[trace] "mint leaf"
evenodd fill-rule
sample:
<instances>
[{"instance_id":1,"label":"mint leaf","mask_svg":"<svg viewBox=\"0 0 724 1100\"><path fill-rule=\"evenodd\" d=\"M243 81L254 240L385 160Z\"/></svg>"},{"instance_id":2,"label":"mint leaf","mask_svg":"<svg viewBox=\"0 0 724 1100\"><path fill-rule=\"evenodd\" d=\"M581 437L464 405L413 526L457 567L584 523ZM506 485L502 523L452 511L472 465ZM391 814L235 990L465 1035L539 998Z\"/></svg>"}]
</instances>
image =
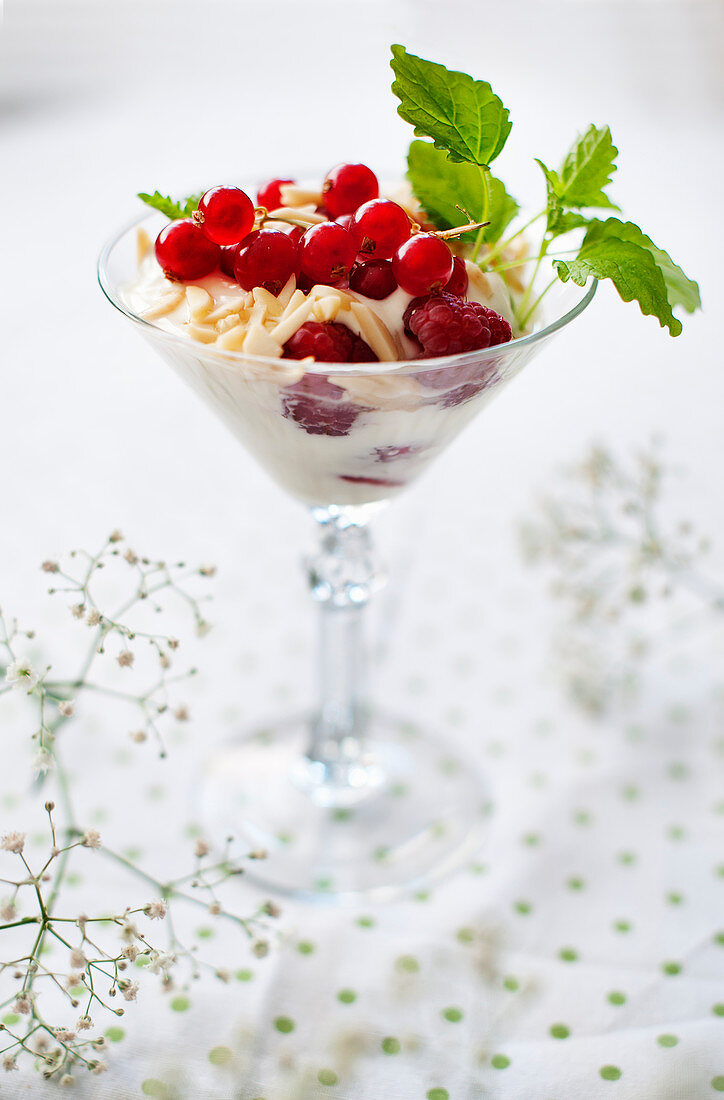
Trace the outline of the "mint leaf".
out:
<instances>
[{"instance_id":1,"label":"mint leaf","mask_svg":"<svg viewBox=\"0 0 724 1100\"><path fill-rule=\"evenodd\" d=\"M159 211L172 220L190 217L193 212L197 209L203 192L190 196L183 200L177 201L173 200L168 196L163 196L158 190L152 195L145 193L139 193L138 197L146 204Z\"/></svg>"},{"instance_id":2,"label":"mint leaf","mask_svg":"<svg viewBox=\"0 0 724 1100\"><path fill-rule=\"evenodd\" d=\"M701 299L698 284L687 277L683 271L666 252L658 248L652 241L638 226L631 222L623 222L613 217L604 221L596 220L592 221L585 237L583 245L613 237L636 244L648 250L662 273L666 287L669 302L672 307L680 305L690 314L701 307Z\"/></svg>"},{"instance_id":3,"label":"mint leaf","mask_svg":"<svg viewBox=\"0 0 724 1100\"><path fill-rule=\"evenodd\" d=\"M643 314L656 316L661 325L668 328L672 336L680 335L682 324L673 314L667 293L667 289L662 272L648 249L632 242L612 237L603 238L583 244L577 257L571 261L554 260L553 265L561 281L565 282L571 279L579 286L584 286L590 276L600 279L610 279L625 302L637 301Z\"/></svg>"},{"instance_id":4,"label":"mint leaf","mask_svg":"<svg viewBox=\"0 0 724 1100\"><path fill-rule=\"evenodd\" d=\"M415 136L432 138L437 149L446 149L452 161L466 161L482 166L490 164L501 152L511 129L508 111L487 82L475 80L466 74L446 69L443 65L432 63L410 54L400 45L393 45L391 66L395 75L392 91L401 100L397 111L404 120L414 125Z\"/></svg>"},{"instance_id":5,"label":"mint leaf","mask_svg":"<svg viewBox=\"0 0 724 1100\"><path fill-rule=\"evenodd\" d=\"M408 177L414 193L435 225L440 229L453 228L464 223L463 209L474 221L490 220L490 225L486 228L485 239L489 244L497 241L518 211L518 204L506 191L501 181L488 174L489 205L486 213L480 168L470 163L453 161L442 151L429 142L418 140L411 143L408 153ZM476 233L462 235L462 240L475 240Z\"/></svg>"},{"instance_id":6,"label":"mint leaf","mask_svg":"<svg viewBox=\"0 0 724 1100\"><path fill-rule=\"evenodd\" d=\"M609 127L597 128L592 124L583 136L579 137L568 152L557 176L557 194L565 205L571 207L604 207L619 209L602 190L611 183L611 177L616 168L615 160L619 152L613 144Z\"/></svg>"},{"instance_id":7,"label":"mint leaf","mask_svg":"<svg viewBox=\"0 0 724 1100\"><path fill-rule=\"evenodd\" d=\"M542 170L546 181L547 194L546 217L546 233L552 238L575 229L588 225L590 220L579 213L565 210L564 202L560 197L561 182L558 173L548 168L539 158L534 158Z\"/></svg>"}]
</instances>

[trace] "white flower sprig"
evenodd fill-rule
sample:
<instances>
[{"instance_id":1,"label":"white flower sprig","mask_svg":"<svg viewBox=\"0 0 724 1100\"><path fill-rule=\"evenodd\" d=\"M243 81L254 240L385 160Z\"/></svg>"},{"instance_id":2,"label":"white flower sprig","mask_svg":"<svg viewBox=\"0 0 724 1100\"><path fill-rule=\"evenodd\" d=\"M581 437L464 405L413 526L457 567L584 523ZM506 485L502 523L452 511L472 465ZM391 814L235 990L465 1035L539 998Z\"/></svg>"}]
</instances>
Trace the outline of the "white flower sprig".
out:
<instances>
[{"instance_id":1,"label":"white flower sprig","mask_svg":"<svg viewBox=\"0 0 724 1100\"><path fill-rule=\"evenodd\" d=\"M67 680L51 680L49 664L42 671L18 652L22 642L35 636L0 616L0 693L22 690L38 713L35 770L41 776L52 770L60 797L59 810L51 800L44 802L49 824L49 851L38 867L27 857L25 833L12 829L0 837L0 857L18 863L21 873L0 878L6 893L0 904L0 960L0 976L10 979L14 989L0 1000L5 1022L0 1025L0 1059L8 1072L26 1057L47 1077L72 1085L76 1068L102 1073L107 1040L96 1030L103 1015L123 1016L126 1007L108 1003L116 997L126 1004L137 1000L142 982L129 978L129 966L136 965L159 977L164 989L185 988L205 970L226 982L230 973L200 959L195 949L180 941L171 912L178 905L202 907L209 915L237 927L257 958L269 952L268 921L280 915L275 905L266 903L248 917L223 906L217 887L244 871L229 855L230 837L219 857L212 857L209 843L196 840L191 872L165 881L146 872L132 859L106 847L98 830L79 826L74 809L71 779L58 754L59 736L85 694L92 692L122 700L140 712L141 726L130 736L142 742L152 733L164 749L159 722L164 714L184 722L189 716L186 704L170 702L169 687L194 672L168 674L180 643L175 637L141 631L128 625L127 615L139 604L161 611L160 593L177 595L190 608L200 635L209 629L198 600L183 587L188 578L213 576L213 566L193 570L180 563L173 566L118 549L123 535L114 530L97 555L74 551L70 561L81 563L80 575L49 559L41 569L64 583L50 591L72 593L71 615L92 629L91 643L77 675ZM119 912L94 916L69 913L64 903L70 862L100 856L121 866L142 885L145 895ZM161 673L149 688L137 694L105 685L94 668L115 638L121 646L114 659L134 676L135 645L145 640L157 657ZM103 607L96 591L99 572L111 564L128 572L133 587L113 613ZM136 923L137 919L158 923L165 932L165 943L156 945ZM66 967L46 963L47 948L52 942L65 948ZM46 1014L48 1007L57 1011L58 997L77 1018L51 1023Z\"/></svg>"}]
</instances>

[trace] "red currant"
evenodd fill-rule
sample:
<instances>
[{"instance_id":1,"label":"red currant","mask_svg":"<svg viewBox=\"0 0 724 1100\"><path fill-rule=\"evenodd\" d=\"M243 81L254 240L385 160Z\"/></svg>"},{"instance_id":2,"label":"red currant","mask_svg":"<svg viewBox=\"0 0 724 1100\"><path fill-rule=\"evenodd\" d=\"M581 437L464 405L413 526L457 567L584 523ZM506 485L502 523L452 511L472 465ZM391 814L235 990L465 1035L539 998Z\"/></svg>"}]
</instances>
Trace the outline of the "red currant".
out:
<instances>
[{"instance_id":1,"label":"red currant","mask_svg":"<svg viewBox=\"0 0 724 1100\"><path fill-rule=\"evenodd\" d=\"M254 207L249 197L242 191L235 187L218 186L207 191L200 200L198 211L193 218L202 228L207 237L219 245L229 245L236 244L252 230L254 223Z\"/></svg>"},{"instance_id":2,"label":"red currant","mask_svg":"<svg viewBox=\"0 0 724 1100\"><path fill-rule=\"evenodd\" d=\"M335 222L324 222L313 226L304 233L300 243L300 266L302 273L317 283L334 285L342 280L349 272L354 262L356 254L356 246L348 230Z\"/></svg>"},{"instance_id":3,"label":"red currant","mask_svg":"<svg viewBox=\"0 0 724 1100\"><path fill-rule=\"evenodd\" d=\"M221 247L220 265L221 271L231 279L235 279L234 272L234 267L238 246L235 245Z\"/></svg>"},{"instance_id":4,"label":"red currant","mask_svg":"<svg viewBox=\"0 0 724 1100\"><path fill-rule=\"evenodd\" d=\"M292 274L296 274L298 266L298 246L289 234L278 230L262 229L253 232L243 239L238 246L234 267L234 276L241 287L248 291L256 287L262 287L277 295Z\"/></svg>"},{"instance_id":5,"label":"red currant","mask_svg":"<svg viewBox=\"0 0 724 1100\"><path fill-rule=\"evenodd\" d=\"M190 219L172 221L160 233L155 243L155 253L157 261L168 278L181 281L199 279L211 273L220 261L220 251L219 246L207 238L201 229Z\"/></svg>"},{"instance_id":6,"label":"red currant","mask_svg":"<svg viewBox=\"0 0 724 1100\"><path fill-rule=\"evenodd\" d=\"M363 204L354 214L349 228L362 258L390 259L401 245L410 237L411 227L407 213L397 203L384 199L373 199Z\"/></svg>"},{"instance_id":7,"label":"red currant","mask_svg":"<svg viewBox=\"0 0 724 1100\"><path fill-rule=\"evenodd\" d=\"M369 298L376 300L385 299L397 289L397 283L392 268L392 264L387 260L373 260L367 263L357 265L353 268L349 278L349 286L352 291Z\"/></svg>"},{"instance_id":8,"label":"red currant","mask_svg":"<svg viewBox=\"0 0 724 1100\"><path fill-rule=\"evenodd\" d=\"M344 214L352 213L363 203L378 196L379 188L377 178L369 168L362 164L340 164L329 171L323 183L324 204L332 219Z\"/></svg>"},{"instance_id":9,"label":"red currant","mask_svg":"<svg viewBox=\"0 0 724 1100\"><path fill-rule=\"evenodd\" d=\"M433 290L443 288L452 275L454 266L452 253L444 240L431 233L416 233L399 248L392 261L393 271L399 285L408 293L415 296L425 295Z\"/></svg>"},{"instance_id":10,"label":"red currant","mask_svg":"<svg viewBox=\"0 0 724 1100\"><path fill-rule=\"evenodd\" d=\"M277 179L275 178L267 182L258 189L257 196L257 204L264 207L268 210L273 210L282 206L281 191L281 185L290 184L296 182L290 179Z\"/></svg>"},{"instance_id":11,"label":"red currant","mask_svg":"<svg viewBox=\"0 0 724 1100\"><path fill-rule=\"evenodd\" d=\"M339 218L334 219L338 224L342 225L344 229L349 229L353 216L352 214L345 214L338 217Z\"/></svg>"},{"instance_id":12,"label":"red currant","mask_svg":"<svg viewBox=\"0 0 724 1100\"><path fill-rule=\"evenodd\" d=\"M443 288L445 292L460 297L465 297L469 283L468 275L464 260L456 255L453 259L453 272L449 280Z\"/></svg>"}]
</instances>

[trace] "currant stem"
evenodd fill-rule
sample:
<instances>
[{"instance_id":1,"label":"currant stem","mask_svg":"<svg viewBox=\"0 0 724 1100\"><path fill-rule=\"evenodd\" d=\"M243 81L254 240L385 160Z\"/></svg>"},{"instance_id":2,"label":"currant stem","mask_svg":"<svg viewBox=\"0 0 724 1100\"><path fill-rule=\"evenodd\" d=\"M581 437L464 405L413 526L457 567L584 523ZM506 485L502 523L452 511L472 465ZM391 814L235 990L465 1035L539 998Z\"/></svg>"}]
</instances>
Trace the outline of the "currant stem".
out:
<instances>
[{"instance_id":1,"label":"currant stem","mask_svg":"<svg viewBox=\"0 0 724 1100\"><path fill-rule=\"evenodd\" d=\"M463 233L476 230L483 231L486 226L490 224L489 220L484 222L471 222L463 226L440 231L435 231L433 235L443 240L451 239L462 235Z\"/></svg>"}]
</instances>

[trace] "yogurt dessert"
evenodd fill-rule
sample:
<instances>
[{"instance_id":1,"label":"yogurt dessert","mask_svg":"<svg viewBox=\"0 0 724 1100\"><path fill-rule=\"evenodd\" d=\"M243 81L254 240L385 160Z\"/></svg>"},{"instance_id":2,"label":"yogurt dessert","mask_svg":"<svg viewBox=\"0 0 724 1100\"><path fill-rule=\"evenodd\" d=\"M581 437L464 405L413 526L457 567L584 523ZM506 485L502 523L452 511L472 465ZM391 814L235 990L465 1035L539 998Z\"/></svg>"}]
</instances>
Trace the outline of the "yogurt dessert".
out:
<instances>
[{"instance_id":1,"label":"yogurt dessert","mask_svg":"<svg viewBox=\"0 0 724 1100\"><path fill-rule=\"evenodd\" d=\"M187 217L174 217L153 242L146 229L137 230L138 276L122 293L128 309L154 329L173 334L173 365L285 489L309 505L352 505L384 500L407 486L520 367L525 355L503 347L512 340L515 298L525 292L516 267L504 277L465 259L474 225L436 233L410 192L401 189L381 198L376 176L365 165L341 165L328 173L319 191L302 188L292 181L272 180L258 191L256 205L237 187L216 187L186 204Z\"/></svg>"}]
</instances>

